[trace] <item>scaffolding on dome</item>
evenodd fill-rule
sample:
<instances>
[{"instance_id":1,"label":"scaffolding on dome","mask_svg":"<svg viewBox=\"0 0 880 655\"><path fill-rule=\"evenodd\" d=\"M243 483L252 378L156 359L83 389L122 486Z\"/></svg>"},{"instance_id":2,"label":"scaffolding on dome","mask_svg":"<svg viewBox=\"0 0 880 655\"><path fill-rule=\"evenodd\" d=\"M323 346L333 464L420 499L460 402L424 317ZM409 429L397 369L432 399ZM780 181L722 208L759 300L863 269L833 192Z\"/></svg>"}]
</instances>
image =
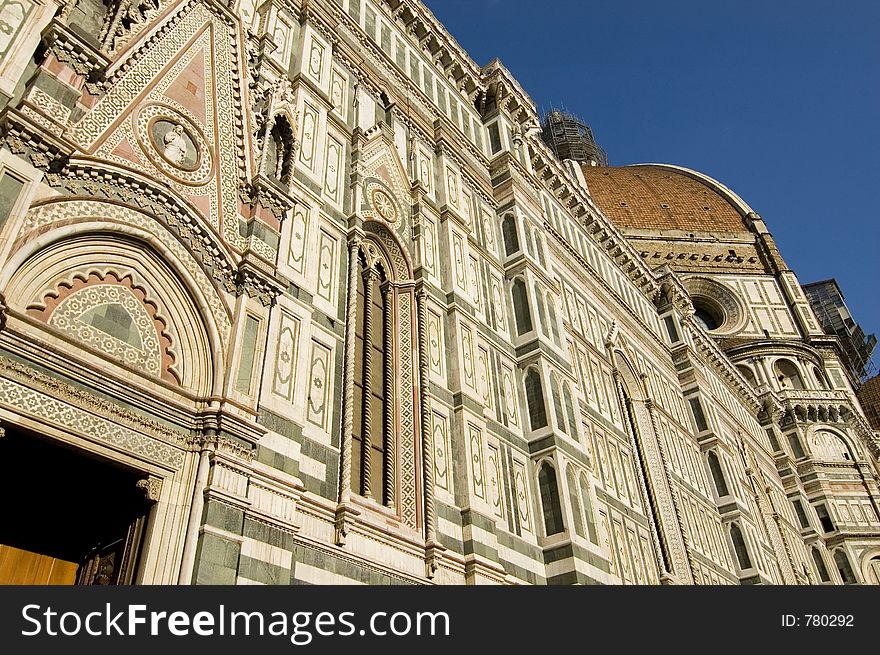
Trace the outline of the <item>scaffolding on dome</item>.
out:
<instances>
[{"instance_id":1,"label":"scaffolding on dome","mask_svg":"<svg viewBox=\"0 0 880 655\"><path fill-rule=\"evenodd\" d=\"M560 161L567 159L579 162L588 163L595 166L608 166L607 153L597 144L591 129L585 122L570 113L557 109L551 109L544 117L541 123L542 133L542 139Z\"/></svg>"}]
</instances>

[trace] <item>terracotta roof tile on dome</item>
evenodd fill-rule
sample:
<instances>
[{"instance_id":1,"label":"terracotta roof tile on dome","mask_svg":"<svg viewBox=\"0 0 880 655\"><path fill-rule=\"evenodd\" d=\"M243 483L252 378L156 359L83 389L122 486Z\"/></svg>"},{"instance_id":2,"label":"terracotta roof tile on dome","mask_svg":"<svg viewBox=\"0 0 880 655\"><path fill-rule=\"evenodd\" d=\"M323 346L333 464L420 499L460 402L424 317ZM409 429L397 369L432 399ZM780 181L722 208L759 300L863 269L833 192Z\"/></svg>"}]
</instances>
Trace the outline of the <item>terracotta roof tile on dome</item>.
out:
<instances>
[{"instance_id":1,"label":"terracotta roof tile on dome","mask_svg":"<svg viewBox=\"0 0 880 655\"><path fill-rule=\"evenodd\" d=\"M621 167L598 167L583 165L582 170L591 195L601 210L619 227L638 229L667 229L708 232L742 232L747 230L740 211L729 199L703 181L679 169L657 165L645 165Z\"/></svg>"}]
</instances>

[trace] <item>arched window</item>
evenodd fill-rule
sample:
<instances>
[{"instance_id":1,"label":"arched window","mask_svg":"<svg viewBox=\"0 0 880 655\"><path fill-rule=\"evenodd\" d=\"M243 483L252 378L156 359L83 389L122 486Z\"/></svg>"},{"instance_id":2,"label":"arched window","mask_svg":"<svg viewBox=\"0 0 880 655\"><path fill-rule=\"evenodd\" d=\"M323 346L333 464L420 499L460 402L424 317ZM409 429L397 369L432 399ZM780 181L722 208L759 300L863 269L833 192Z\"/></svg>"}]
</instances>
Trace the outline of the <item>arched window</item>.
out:
<instances>
[{"instance_id":1,"label":"arched window","mask_svg":"<svg viewBox=\"0 0 880 655\"><path fill-rule=\"evenodd\" d=\"M588 537L592 543L598 544L598 539L593 516L590 488L585 474L582 473L579 480L580 492L580 497L583 509L587 529Z\"/></svg>"},{"instance_id":2,"label":"arched window","mask_svg":"<svg viewBox=\"0 0 880 655\"><path fill-rule=\"evenodd\" d=\"M546 304L548 312L548 318L547 318L552 334L553 342L557 345L561 345L557 314L555 303L551 295L548 293L546 297Z\"/></svg>"},{"instance_id":3,"label":"arched window","mask_svg":"<svg viewBox=\"0 0 880 655\"><path fill-rule=\"evenodd\" d=\"M545 462L540 469L538 479L546 535L549 536L563 532L565 528L563 519L556 473L553 467Z\"/></svg>"},{"instance_id":4,"label":"arched window","mask_svg":"<svg viewBox=\"0 0 880 655\"><path fill-rule=\"evenodd\" d=\"M847 555L843 549L837 549L834 554L834 561L842 580L844 584L856 584L857 580L854 574Z\"/></svg>"},{"instance_id":5,"label":"arched window","mask_svg":"<svg viewBox=\"0 0 880 655\"><path fill-rule=\"evenodd\" d=\"M738 365L736 367L743 376L747 381L753 388L758 386L757 378L751 368L747 366L743 365Z\"/></svg>"},{"instance_id":6,"label":"arched window","mask_svg":"<svg viewBox=\"0 0 880 655\"><path fill-rule=\"evenodd\" d=\"M518 251L520 247L517 233L517 229L514 217L510 213L504 217L502 224L502 234L505 250L505 254L509 256Z\"/></svg>"},{"instance_id":7,"label":"arched window","mask_svg":"<svg viewBox=\"0 0 880 655\"><path fill-rule=\"evenodd\" d=\"M545 336L549 337L548 326L543 296L537 283L535 283L534 290L538 314L538 322L540 323L541 331Z\"/></svg>"},{"instance_id":8,"label":"arched window","mask_svg":"<svg viewBox=\"0 0 880 655\"><path fill-rule=\"evenodd\" d=\"M562 382L562 388L563 400L565 408L566 416L568 423L568 432L573 439L578 439L578 433L575 411L570 386L567 382Z\"/></svg>"},{"instance_id":9,"label":"arched window","mask_svg":"<svg viewBox=\"0 0 880 655\"><path fill-rule=\"evenodd\" d=\"M542 268L546 268L546 261L543 241L539 235L536 230L534 235L537 260Z\"/></svg>"},{"instance_id":10,"label":"arched window","mask_svg":"<svg viewBox=\"0 0 880 655\"><path fill-rule=\"evenodd\" d=\"M829 390L830 386L826 378L822 372L819 368L814 366L813 369L813 373L816 380L820 389Z\"/></svg>"},{"instance_id":11,"label":"arched window","mask_svg":"<svg viewBox=\"0 0 880 655\"><path fill-rule=\"evenodd\" d=\"M566 429L565 418L563 412L562 401L560 393L560 387L558 377L554 372L551 376L551 392L553 405L554 405L556 421L558 429L564 433L568 431Z\"/></svg>"},{"instance_id":12,"label":"arched window","mask_svg":"<svg viewBox=\"0 0 880 655\"><path fill-rule=\"evenodd\" d=\"M388 363L386 344L387 283L379 266L367 267L362 258L358 277L357 316L355 340L354 419L352 437L352 489L366 497L374 497L380 502L389 502L385 497L386 455L387 450L385 439L389 431L385 425L387 418L385 385L386 367Z\"/></svg>"},{"instance_id":13,"label":"arched window","mask_svg":"<svg viewBox=\"0 0 880 655\"><path fill-rule=\"evenodd\" d=\"M535 253L533 237L533 233L528 224L524 224L524 232L526 244L526 250L529 256L534 259L536 257Z\"/></svg>"},{"instance_id":14,"label":"arched window","mask_svg":"<svg viewBox=\"0 0 880 655\"><path fill-rule=\"evenodd\" d=\"M825 430L817 430L812 436L810 442L813 458L820 461L837 462L852 462L853 458L847 445L840 437L829 431Z\"/></svg>"},{"instance_id":15,"label":"arched window","mask_svg":"<svg viewBox=\"0 0 880 655\"><path fill-rule=\"evenodd\" d=\"M821 526L825 533L829 533L836 530L834 523L828 511L827 507L824 503L815 504L815 510Z\"/></svg>"},{"instance_id":16,"label":"arched window","mask_svg":"<svg viewBox=\"0 0 880 655\"><path fill-rule=\"evenodd\" d=\"M547 418L541 378L537 370L530 368L525 377L525 387L526 397L530 421L530 426L533 431L543 428L547 426Z\"/></svg>"},{"instance_id":17,"label":"arched window","mask_svg":"<svg viewBox=\"0 0 880 655\"><path fill-rule=\"evenodd\" d=\"M796 366L790 360L784 359L779 359L774 364L774 368L780 388L785 389L804 390L804 385L803 380Z\"/></svg>"},{"instance_id":18,"label":"arched window","mask_svg":"<svg viewBox=\"0 0 880 655\"><path fill-rule=\"evenodd\" d=\"M719 498L729 495L729 490L726 484L720 461L717 455L714 451L709 451L707 459L712 477L714 482L715 488Z\"/></svg>"},{"instance_id":19,"label":"arched window","mask_svg":"<svg viewBox=\"0 0 880 655\"><path fill-rule=\"evenodd\" d=\"M730 534L734 549L740 569L744 570L752 568L752 565L743 535L738 525L734 523L730 527Z\"/></svg>"},{"instance_id":20,"label":"arched window","mask_svg":"<svg viewBox=\"0 0 880 655\"><path fill-rule=\"evenodd\" d=\"M522 335L530 332L533 328L531 313L529 307L527 291L525 283L520 277L513 281L512 294L517 334Z\"/></svg>"},{"instance_id":21,"label":"arched window","mask_svg":"<svg viewBox=\"0 0 880 655\"><path fill-rule=\"evenodd\" d=\"M581 512L581 504L578 497L579 493L576 473L574 467L569 464L566 471L566 477L569 496L570 500L575 533L581 537L585 537L583 519Z\"/></svg>"},{"instance_id":22,"label":"arched window","mask_svg":"<svg viewBox=\"0 0 880 655\"><path fill-rule=\"evenodd\" d=\"M811 549L811 553L820 581L825 582L830 582L830 576L823 558L817 547L813 546Z\"/></svg>"}]
</instances>

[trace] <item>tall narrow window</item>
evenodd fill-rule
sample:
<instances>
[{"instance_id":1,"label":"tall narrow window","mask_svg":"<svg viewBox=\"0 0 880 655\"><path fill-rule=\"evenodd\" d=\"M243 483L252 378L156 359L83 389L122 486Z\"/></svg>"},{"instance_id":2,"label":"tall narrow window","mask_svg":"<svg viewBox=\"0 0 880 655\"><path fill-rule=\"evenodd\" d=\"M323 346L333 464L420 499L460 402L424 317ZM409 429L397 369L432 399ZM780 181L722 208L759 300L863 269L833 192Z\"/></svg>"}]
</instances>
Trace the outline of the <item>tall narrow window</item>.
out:
<instances>
[{"instance_id":1,"label":"tall narrow window","mask_svg":"<svg viewBox=\"0 0 880 655\"><path fill-rule=\"evenodd\" d=\"M674 317L670 314L664 318L664 322L670 341L670 343L674 344L680 341L680 337L676 325Z\"/></svg>"},{"instance_id":2,"label":"tall narrow window","mask_svg":"<svg viewBox=\"0 0 880 655\"><path fill-rule=\"evenodd\" d=\"M527 289L525 283L520 277L513 281L512 294L517 334L522 335L530 332L533 328L531 313L529 307Z\"/></svg>"},{"instance_id":3,"label":"tall narrow window","mask_svg":"<svg viewBox=\"0 0 880 655\"><path fill-rule=\"evenodd\" d=\"M536 369L530 369L526 375L525 380L525 389L531 430L537 430L547 426L547 418L542 385L540 375Z\"/></svg>"},{"instance_id":4,"label":"tall narrow window","mask_svg":"<svg viewBox=\"0 0 880 655\"><path fill-rule=\"evenodd\" d=\"M795 499L792 501L798 520L799 524L802 529L806 529L811 527L810 523L803 504L800 499Z\"/></svg>"},{"instance_id":5,"label":"tall narrow window","mask_svg":"<svg viewBox=\"0 0 880 655\"><path fill-rule=\"evenodd\" d=\"M535 299L537 306L538 316L538 320L540 327L542 333L549 338L548 325L543 297L540 288L537 283L534 286Z\"/></svg>"},{"instance_id":6,"label":"tall narrow window","mask_svg":"<svg viewBox=\"0 0 880 655\"><path fill-rule=\"evenodd\" d=\"M853 571L850 564L849 559L846 553L843 549L837 549L834 554L834 558L835 564L842 579L844 584L856 584L857 582Z\"/></svg>"},{"instance_id":7,"label":"tall narrow window","mask_svg":"<svg viewBox=\"0 0 880 655\"><path fill-rule=\"evenodd\" d=\"M766 428L766 431L770 444L774 451L780 451L782 450L777 439L775 431L773 428Z\"/></svg>"},{"instance_id":8,"label":"tall narrow window","mask_svg":"<svg viewBox=\"0 0 880 655\"><path fill-rule=\"evenodd\" d=\"M579 493L576 473L573 466L569 465L566 472L566 479L571 506L574 529L576 534L581 537L585 537L583 519L581 512L581 504L579 501Z\"/></svg>"},{"instance_id":9,"label":"tall narrow window","mask_svg":"<svg viewBox=\"0 0 880 655\"><path fill-rule=\"evenodd\" d=\"M513 215L509 214L504 217L502 224L502 235L504 243L506 255L510 256L511 255L519 250L519 240L518 240L516 224Z\"/></svg>"},{"instance_id":10,"label":"tall narrow window","mask_svg":"<svg viewBox=\"0 0 880 655\"><path fill-rule=\"evenodd\" d=\"M816 513L822 528L825 533L833 532L836 529L832 519L829 514L827 507L824 503L820 503L815 506Z\"/></svg>"},{"instance_id":11,"label":"tall narrow window","mask_svg":"<svg viewBox=\"0 0 880 655\"><path fill-rule=\"evenodd\" d=\"M355 344L354 417L352 439L352 487L363 496L384 502L386 467L385 423L386 419L385 402L386 348L385 320L387 296L379 287L383 283L381 271L374 267L367 268L362 262L358 279L357 318Z\"/></svg>"},{"instance_id":12,"label":"tall narrow window","mask_svg":"<svg viewBox=\"0 0 880 655\"><path fill-rule=\"evenodd\" d=\"M744 570L752 568L752 565L743 535L738 525L734 523L730 527L730 534L734 547L735 552L740 569Z\"/></svg>"},{"instance_id":13,"label":"tall narrow window","mask_svg":"<svg viewBox=\"0 0 880 655\"><path fill-rule=\"evenodd\" d=\"M701 402L696 396L688 400L695 422L696 427L699 432L707 431L709 428Z\"/></svg>"},{"instance_id":14,"label":"tall narrow window","mask_svg":"<svg viewBox=\"0 0 880 655\"><path fill-rule=\"evenodd\" d=\"M577 439L578 437L577 425L574 406L570 386L567 382L563 382L562 386L563 400L565 406L566 416L568 423L568 432L573 439Z\"/></svg>"},{"instance_id":15,"label":"tall narrow window","mask_svg":"<svg viewBox=\"0 0 880 655\"><path fill-rule=\"evenodd\" d=\"M591 497L589 485L585 474L581 474L579 483L580 489L580 495L587 529L588 537L592 543L598 543L598 539L593 514Z\"/></svg>"},{"instance_id":16,"label":"tall narrow window","mask_svg":"<svg viewBox=\"0 0 880 655\"><path fill-rule=\"evenodd\" d=\"M800 440L795 432L793 432L788 435L788 439L790 447L791 447L793 456L797 459L805 458L805 453L802 446Z\"/></svg>"},{"instance_id":17,"label":"tall narrow window","mask_svg":"<svg viewBox=\"0 0 880 655\"><path fill-rule=\"evenodd\" d=\"M548 321L552 335L553 341L556 345L561 346L560 335L558 324L558 320L555 303L551 295L548 293L546 297L546 304L548 312Z\"/></svg>"},{"instance_id":18,"label":"tall narrow window","mask_svg":"<svg viewBox=\"0 0 880 655\"><path fill-rule=\"evenodd\" d=\"M546 535L550 536L564 531L564 526L556 474L554 468L545 462L541 467L539 474L539 485Z\"/></svg>"},{"instance_id":19,"label":"tall narrow window","mask_svg":"<svg viewBox=\"0 0 880 655\"><path fill-rule=\"evenodd\" d=\"M526 245L526 251L530 257L535 258L535 254L533 237L531 228L529 229L528 225L524 225L524 234Z\"/></svg>"},{"instance_id":20,"label":"tall narrow window","mask_svg":"<svg viewBox=\"0 0 880 655\"><path fill-rule=\"evenodd\" d=\"M535 241L535 245L537 260L541 267L546 269L546 261L543 241L536 231L534 237Z\"/></svg>"},{"instance_id":21,"label":"tall narrow window","mask_svg":"<svg viewBox=\"0 0 880 655\"><path fill-rule=\"evenodd\" d=\"M500 132L498 123L496 122L489 126L488 131L489 136L490 150L492 154L498 153L502 148Z\"/></svg>"},{"instance_id":22,"label":"tall narrow window","mask_svg":"<svg viewBox=\"0 0 880 655\"><path fill-rule=\"evenodd\" d=\"M557 428L562 432L567 433L560 392L560 387L557 375L555 373L551 375L551 389L552 401L554 406Z\"/></svg>"},{"instance_id":23,"label":"tall narrow window","mask_svg":"<svg viewBox=\"0 0 880 655\"><path fill-rule=\"evenodd\" d=\"M830 582L830 576L824 560L817 547L813 546L811 549L811 553L820 581L825 582Z\"/></svg>"},{"instance_id":24,"label":"tall narrow window","mask_svg":"<svg viewBox=\"0 0 880 655\"><path fill-rule=\"evenodd\" d=\"M715 488L719 498L729 495L729 490L727 486L719 458L713 450L708 453L708 462L711 474L714 482Z\"/></svg>"}]
</instances>

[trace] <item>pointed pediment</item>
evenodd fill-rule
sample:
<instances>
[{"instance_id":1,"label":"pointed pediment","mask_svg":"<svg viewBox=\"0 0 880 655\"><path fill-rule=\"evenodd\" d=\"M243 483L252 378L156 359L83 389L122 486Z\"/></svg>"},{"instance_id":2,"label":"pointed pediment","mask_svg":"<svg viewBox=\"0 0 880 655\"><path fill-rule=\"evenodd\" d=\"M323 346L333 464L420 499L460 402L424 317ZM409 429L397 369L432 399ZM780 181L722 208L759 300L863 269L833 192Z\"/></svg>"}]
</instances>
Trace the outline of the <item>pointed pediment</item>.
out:
<instances>
[{"instance_id":1,"label":"pointed pediment","mask_svg":"<svg viewBox=\"0 0 880 655\"><path fill-rule=\"evenodd\" d=\"M170 81L165 87L164 96L169 100L187 109L196 120L197 124L205 129L208 113L208 108L206 102L206 81L210 73L206 50L209 45L205 40L191 53L185 53L189 61Z\"/></svg>"},{"instance_id":2,"label":"pointed pediment","mask_svg":"<svg viewBox=\"0 0 880 655\"><path fill-rule=\"evenodd\" d=\"M409 223L409 211L411 195L411 185L405 168L394 143L386 133L387 126L381 124L366 134L367 140L360 150L359 167L362 173L362 201L361 212L365 219L383 221L397 231L402 231Z\"/></svg>"},{"instance_id":3,"label":"pointed pediment","mask_svg":"<svg viewBox=\"0 0 880 655\"><path fill-rule=\"evenodd\" d=\"M182 9L177 20L165 30L142 35L137 47L125 48L133 57L117 69L104 94L73 128L72 133L83 152L91 157L129 169L172 189L198 211L212 228L221 233L229 245L241 249L245 243L239 231L239 185L246 152L236 134L247 134L238 72L240 55L236 47L230 47L232 28L203 5L196 3Z\"/></svg>"}]
</instances>

